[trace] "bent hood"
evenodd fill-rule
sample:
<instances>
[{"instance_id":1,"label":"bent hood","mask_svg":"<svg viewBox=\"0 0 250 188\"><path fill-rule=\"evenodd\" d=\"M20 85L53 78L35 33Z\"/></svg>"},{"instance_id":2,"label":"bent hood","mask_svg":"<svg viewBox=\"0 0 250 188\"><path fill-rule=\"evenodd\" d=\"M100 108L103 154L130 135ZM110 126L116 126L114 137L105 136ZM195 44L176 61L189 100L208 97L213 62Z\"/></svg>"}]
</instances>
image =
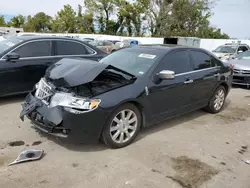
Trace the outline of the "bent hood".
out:
<instances>
[{"instance_id":1,"label":"bent hood","mask_svg":"<svg viewBox=\"0 0 250 188\"><path fill-rule=\"evenodd\" d=\"M215 55L219 58L221 58L232 55L232 53L223 53L217 52L213 52L214 54Z\"/></svg>"},{"instance_id":2,"label":"bent hood","mask_svg":"<svg viewBox=\"0 0 250 188\"><path fill-rule=\"evenodd\" d=\"M93 81L103 70L112 68L113 69L129 75L131 76L130 74L110 65L102 63L95 61L84 59L76 59L64 58L48 68L46 71L45 76L46 79L53 82L57 87L62 87L60 86L68 87L72 87L84 84Z\"/></svg>"}]
</instances>

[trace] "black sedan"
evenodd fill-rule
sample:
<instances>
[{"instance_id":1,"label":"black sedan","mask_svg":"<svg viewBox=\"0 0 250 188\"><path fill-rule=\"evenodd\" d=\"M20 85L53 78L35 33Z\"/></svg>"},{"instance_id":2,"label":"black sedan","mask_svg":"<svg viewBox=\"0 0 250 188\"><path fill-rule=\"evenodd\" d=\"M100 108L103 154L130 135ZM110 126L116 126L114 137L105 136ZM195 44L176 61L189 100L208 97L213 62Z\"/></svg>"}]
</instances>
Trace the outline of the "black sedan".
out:
<instances>
[{"instance_id":1,"label":"black sedan","mask_svg":"<svg viewBox=\"0 0 250 188\"><path fill-rule=\"evenodd\" d=\"M54 63L61 59L65 57L78 57L85 58L93 60L97 60L101 59L107 55L100 50L80 40L62 37L54 37L32 36L10 36L0 41L0 85L1 89L0 92L0 96L13 95L15 94L26 93L32 90L33 86L43 77L47 68Z\"/></svg>"},{"instance_id":2,"label":"black sedan","mask_svg":"<svg viewBox=\"0 0 250 188\"><path fill-rule=\"evenodd\" d=\"M47 69L46 74L37 84L33 92L28 95L25 102L22 106L20 117L23 121L24 115L30 119L36 128L49 134L65 139L70 142L81 143L87 143L101 139L111 148L118 148L126 146L132 142L141 128L172 117L202 108L206 108L210 113L217 113L221 111L223 107L225 99L231 88L232 76L232 71L213 55L206 51L201 49L181 47L151 46L140 46L136 47L123 49L104 58L99 63L94 61L75 59L63 59Z\"/></svg>"}]
</instances>

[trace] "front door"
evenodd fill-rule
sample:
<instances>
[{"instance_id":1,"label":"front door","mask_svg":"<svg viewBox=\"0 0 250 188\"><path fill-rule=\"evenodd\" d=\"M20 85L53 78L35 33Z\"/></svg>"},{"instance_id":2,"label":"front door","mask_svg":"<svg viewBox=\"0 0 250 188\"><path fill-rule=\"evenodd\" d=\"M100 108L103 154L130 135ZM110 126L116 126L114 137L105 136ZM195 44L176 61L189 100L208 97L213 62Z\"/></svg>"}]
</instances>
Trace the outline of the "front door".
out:
<instances>
[{"instance_id":1,"label":"front door","mask_svg":"<svg viewBox=\"0 0 250 188\"><path fill-rule=\"evenodd\" d=\"M189 105L190 96L192 84L189 80L188 75L189 77L189 72L191 68L189 61L188 54L187 50L177 50L179 51L174 51L170 53L161 61L154 74L156 74L163 70L170 70L175 72L175 78L171 80L159 80L153 83L149 88L149 94L148 96L150 103L152 118L155 119L163 119L186 111Z\"/></svg>"},{"instance_id":2,"label":"front door","mask_svg":"<svg viewBox=\"0 0 250 188\"><path fill-rule=\"evenodd\" d=\"M43 77L48 66L50 66L54 61L51 55L51 41L47 40L43 41L39 40L35 41L30 41L21 45L12 52L16 53L20 55L19 59L15 61L9 61L4 57L0 62L0 77L2 85L1 88L3 88L0 93L0 95L4 95L21 93L30 91L39 80Z\"/></svg>"}]
</instances>

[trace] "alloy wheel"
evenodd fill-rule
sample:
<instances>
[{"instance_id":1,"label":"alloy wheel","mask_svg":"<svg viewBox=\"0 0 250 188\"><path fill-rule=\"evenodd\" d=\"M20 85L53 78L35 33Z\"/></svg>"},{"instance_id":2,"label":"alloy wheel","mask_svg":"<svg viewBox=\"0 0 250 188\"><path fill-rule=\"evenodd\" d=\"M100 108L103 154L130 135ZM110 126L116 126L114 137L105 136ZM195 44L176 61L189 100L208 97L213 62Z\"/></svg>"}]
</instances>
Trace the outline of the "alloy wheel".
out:
<instances>
[{"instance_id":1,"label":"alloy wheel","mask_svg":"<svg viewBox=\"0 0 250 188\"><path fill-rule=\"evenodd\" d=\"M135 112L129 109L125 109L125 110L120 111L113 119L110 126L110 135L113 141L120 144L128 141L132 138L135 133L137 129L138 123L138 118Z\"/></svg>"},{"instance_id":2,"label":"alloy wheel","mask_svg":"<svg viewBox=\"0 0 250 188\"><path fill-rule=\"evenodd\" d=\"M216 94L215 96L214 105L215 110L217 110L217 111L221 109L224 103L225 97L225 93L223 89L219 89Z\"/></svg>"}]
</instances>

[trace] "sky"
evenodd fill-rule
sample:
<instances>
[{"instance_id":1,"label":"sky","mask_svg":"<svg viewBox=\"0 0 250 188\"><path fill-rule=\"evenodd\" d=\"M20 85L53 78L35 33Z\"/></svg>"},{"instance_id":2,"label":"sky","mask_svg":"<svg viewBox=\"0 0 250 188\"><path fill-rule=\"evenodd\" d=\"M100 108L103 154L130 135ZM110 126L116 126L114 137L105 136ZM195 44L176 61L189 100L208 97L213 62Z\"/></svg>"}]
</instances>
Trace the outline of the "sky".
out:
<instances>
[{"instance_id":1,"label":"sky","mask_svg":"<svg viewBox=\"0 0 250 188\"><path fill-rule=\"evenodd\" d=\"M210 20L212 25L221 28L222 32L228 33L230 37L234 37L242 39L250 38L250 26L249 22L250 16L250 0L218 0L215 6L212 10L213 14L214 14ZM83 0L22 0L24 1L16 0L0 0L0 14L5 15L15 15L19 14L28 15L33 15L39 12L44 12L52 16L56 15L56 12L63 8L63 5L70 4L76 10L78 4L83 4Z\"/></svg>"}]
</instances>

